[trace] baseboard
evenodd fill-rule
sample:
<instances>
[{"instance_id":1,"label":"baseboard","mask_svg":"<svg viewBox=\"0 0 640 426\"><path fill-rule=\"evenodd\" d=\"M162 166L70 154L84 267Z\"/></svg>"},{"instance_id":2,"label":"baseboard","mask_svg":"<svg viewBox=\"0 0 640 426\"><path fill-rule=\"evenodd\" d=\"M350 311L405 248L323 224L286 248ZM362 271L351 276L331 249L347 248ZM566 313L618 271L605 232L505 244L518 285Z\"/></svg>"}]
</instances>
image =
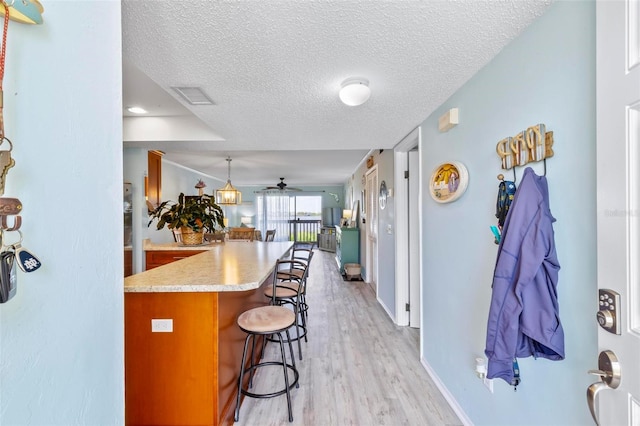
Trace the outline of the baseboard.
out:
<instances>
[{"instance_id":1,"label":"baseboard","mask_svg":"<svg viewBox=\"0 0 640 426\"><path fill-rule=\"evenodd\" d=\"M468 417L462 408L435 372L427 362L421 357L421 363L433 381L436 386L452 409L458 417L464 426L473 426L473 423Z\"/></svg>"},{"instance_id":2,"label":"baseboard","mask_svg":"<svg viewBox=\"0 0 640 426\"><path fill-rule=\"evenodd\" d=\"M396 320L392 314L391 313L391 312L379 297L378 298L376 294L376 299L381 307L382 307L389 317L394 324L396 324Z\"/></svg>"}]
</instances>

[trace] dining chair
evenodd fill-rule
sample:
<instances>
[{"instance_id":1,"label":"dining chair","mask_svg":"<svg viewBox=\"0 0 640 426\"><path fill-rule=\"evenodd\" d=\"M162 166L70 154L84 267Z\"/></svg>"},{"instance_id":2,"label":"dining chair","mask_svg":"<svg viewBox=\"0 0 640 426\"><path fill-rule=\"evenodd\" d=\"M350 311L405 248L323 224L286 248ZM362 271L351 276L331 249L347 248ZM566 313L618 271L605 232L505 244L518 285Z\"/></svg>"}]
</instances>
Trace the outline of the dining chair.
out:
<instances>
[{"instance_id":1,"label":"dining chair","mask_svg":"<svg viewBox=\"0 0 640 426\"><path fill-rule=\"evenodd\" d=\"M242 241L254 241L255 235L255 228L251 227L234 227L229 230L228 238L231 242L233 240Z\"/></svg>"},{"instance_id":2,"label":"dining chair","mask_svg":"<svg viewBox=\"0 0 640 426\"><path fill-rule=\"evenodd\" d=\"M265 237L265 241L268 242L274 241L276 230L274 229L272 230L267 230L266 233Z\"/></svg>"}]
</instances>

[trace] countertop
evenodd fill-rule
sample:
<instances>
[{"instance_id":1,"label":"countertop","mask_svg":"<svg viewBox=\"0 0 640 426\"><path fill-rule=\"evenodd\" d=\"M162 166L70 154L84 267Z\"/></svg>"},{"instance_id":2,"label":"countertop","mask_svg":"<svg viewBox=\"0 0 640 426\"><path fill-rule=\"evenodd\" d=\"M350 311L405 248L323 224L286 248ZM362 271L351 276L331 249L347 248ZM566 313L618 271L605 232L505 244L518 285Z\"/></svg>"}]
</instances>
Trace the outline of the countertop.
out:
<instances>
[{"instance_id":1,"label":"countertop","mask_svg":"<svg viewBox=\"0 0 640 426\"><path fill-rule=\"evenodd\" d=\"M143 242L143 251L195 251L208 250L223 245L227 243L227 241L223 242L215 241L217 242L206 242L202 244L198 245L184 245L180 243L175 242L169 243L151 243L149 239L145 239ZM231 241L231 243L241 242L243 241Z\"/></svg>"},{"instance_id":2,"label":"countertop","mask_svg":"<svg viewBox=\"0 0 640 426\"><path fill-rule=\"evenodd\" d=\"M228 241L224 243L214 243L202 246L186 247L176 243L162 244L152 244L145 241L144 250L207 250L205 252L140 273L124 278L124 292L204 292L245 291L258 288L271 273L277 259L287 255L293 244L292 242L260 242Z\"/></svg>"}]
</instances>

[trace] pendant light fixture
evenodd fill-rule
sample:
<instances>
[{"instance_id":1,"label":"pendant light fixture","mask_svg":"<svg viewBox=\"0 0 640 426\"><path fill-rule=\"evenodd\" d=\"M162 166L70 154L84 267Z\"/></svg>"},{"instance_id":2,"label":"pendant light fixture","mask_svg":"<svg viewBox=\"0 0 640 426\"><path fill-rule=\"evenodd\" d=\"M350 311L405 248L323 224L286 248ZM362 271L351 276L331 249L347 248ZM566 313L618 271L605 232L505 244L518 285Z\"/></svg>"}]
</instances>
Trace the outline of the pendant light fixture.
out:
<instances>
[{"instance_id":1,"label":"pendant light fixture","mask_svg":"<svg viewBox=\"0 0 640 426\"><path fill-rule=\"evenodd\" d=\"M230 176L230 165L232 160L229 156L226 160L228 163L228 179L226 184L223 188L216 190L216 203L223 205L233 205L241 203L241 192L234 188L231 183Z\"/></svg>"}]
</instances>

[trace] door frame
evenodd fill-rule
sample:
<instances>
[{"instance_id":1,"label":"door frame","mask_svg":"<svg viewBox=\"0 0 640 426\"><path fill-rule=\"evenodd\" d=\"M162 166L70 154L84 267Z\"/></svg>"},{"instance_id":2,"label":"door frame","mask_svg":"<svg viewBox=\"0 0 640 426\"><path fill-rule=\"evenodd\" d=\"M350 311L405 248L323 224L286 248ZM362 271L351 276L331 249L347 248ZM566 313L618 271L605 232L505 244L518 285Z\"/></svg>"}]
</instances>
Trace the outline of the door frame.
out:
<instances>
[{"instance_id":1,"label":"door frame","mask_svg":"<svg viewBox=\"0 0 640 426\"><path fill-rule=\"evenodd\" d=\"M400 326L408 326L410 321L410 314L405 308L406 304L410 303L408 286L399 284L409 282L409 261L408 238L409 228L408 217L409 213L408 206L408 187L404 185L405 179L404 175L408 162L408 152L417 147L419 157L422 147L421 128L417 127L413 130L394 147L394 181L396 182L394 190L394 200L395 212L394 216L395 240L395 274L396 324ZM419 162L419 181L418 216L422 218L422 169L421 162ZM422 293L422 284L423 280L422 261L419 266L420 295ZM422 238L419 238L419 256L422 260ZM418 230L420 237L422 234L422 222L418 220ZM420 306L420 324L422 324L422 311Z\"/></svg>"},{"instance_id":2,"label":"door frame","mask_svg":"<svg viewBox=\"0 0 640 426\"><path fill-rule=\"evenodd\" d=\"M365 246L365 274L364 281L370 285L373 281L375 285L374 289L377 297L378 294L378 266L379 262L378 255L378 238L379 230L378 226L379 222L379 215L377 199L377 192L374 188L367 190L370 175L375 175L375 188L378 184L378 165L376 164L365 172L365 181L364 185L366 197L363 201L366 205L366 223L364 224L365 238L364 244ZM371 243L369 230L374 224L376 231L375 240L375 251L374 244ZM376 220L371 220L373 216ZM372 211L375 207L376 212Z\"/></svg>"}]
</instances>

